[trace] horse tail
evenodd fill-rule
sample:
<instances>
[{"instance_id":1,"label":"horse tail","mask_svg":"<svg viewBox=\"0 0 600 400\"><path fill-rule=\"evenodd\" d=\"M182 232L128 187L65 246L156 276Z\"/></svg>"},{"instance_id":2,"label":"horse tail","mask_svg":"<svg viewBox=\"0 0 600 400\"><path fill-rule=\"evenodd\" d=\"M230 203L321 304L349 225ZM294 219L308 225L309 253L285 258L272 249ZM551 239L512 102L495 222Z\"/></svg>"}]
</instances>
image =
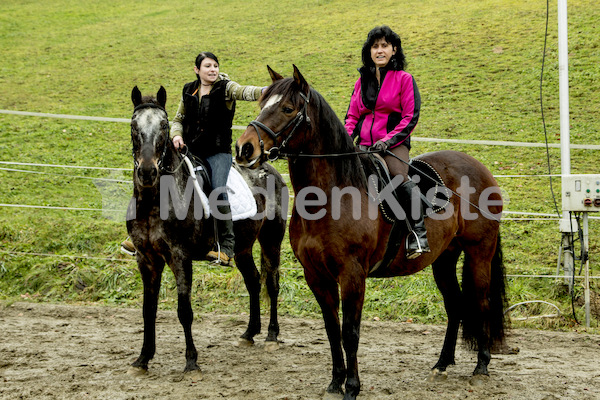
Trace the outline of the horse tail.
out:
<instances>
[{"instance_id":1,"label":"horse tail","mask_svg":"<svg viewBox=\"0 0 600 400\"><path fill-rule=\"evenodd\" d=\"M467 268L463 268L463 292L465 303L465 312L463 316L463 338L468 346L473 349L477 348L482 345L492 349L497 349L504 343L506 326L505 309L507 304L506 293L506 280L500 234L498 231L495 251L491 261L490 275L487 299L477 299L477 292L486 292L485 288L478 287L473 278L473 274L466 273ZM483 343L478 341L483 339Z\"/></svg>"}]
</instances>

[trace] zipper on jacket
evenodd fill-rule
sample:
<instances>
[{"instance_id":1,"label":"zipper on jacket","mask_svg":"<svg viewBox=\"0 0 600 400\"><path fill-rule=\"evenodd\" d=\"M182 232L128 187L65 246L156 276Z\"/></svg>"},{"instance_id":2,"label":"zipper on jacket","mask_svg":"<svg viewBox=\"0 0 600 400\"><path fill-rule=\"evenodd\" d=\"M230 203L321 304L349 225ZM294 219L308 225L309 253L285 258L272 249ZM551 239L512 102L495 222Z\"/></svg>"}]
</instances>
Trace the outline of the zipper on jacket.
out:
<instances>
[{"instance_id":1,"label":"zipper on jacket","mask_svg":"<svg viewBox=\"0 0 600 400\"><path fill-rule=\"evenodd\" d=\"M371 146L373 146L375 144L372 133L373 128L375 119L375 110L378 98L381 89L381 85L378 81L378 88L376 97L374 105L374 109L372 110L372 114L373 116L371 125L370 130Z\"/></svg>"}]
</instances>

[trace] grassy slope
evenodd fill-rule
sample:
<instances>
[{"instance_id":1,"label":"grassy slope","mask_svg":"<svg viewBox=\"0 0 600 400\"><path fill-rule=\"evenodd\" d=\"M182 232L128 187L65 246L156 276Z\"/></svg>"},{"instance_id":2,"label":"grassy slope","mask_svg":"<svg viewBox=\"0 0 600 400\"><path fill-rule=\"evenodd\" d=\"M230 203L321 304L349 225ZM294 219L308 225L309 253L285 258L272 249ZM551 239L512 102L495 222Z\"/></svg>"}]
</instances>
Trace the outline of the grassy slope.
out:
<instances>
[{"instance_id":1,"label":"grassy slope","mask_svg":"<svg viewBox=\"0 0 600 400\"><path fill-rule=\"evenodd\" d=\"M544 142L539 100L539 82L545 23L545 3L498 0L441 2L383 1L358 4L342 1L211 1L166 3L160 2L102 2L51 0L40 6L38 2L7 0L0 5L0 51L4 62L0 65L1 109L129 118L131 110L129 95L133 84L150 93L163 84L169 93L168 109L173 114L182 84L193 79L193 59L200 50L210 50L219 55L223 71L242 84L268 85L267 64L287 76L295 63L313 86L323 94L342 118L360 61L360 47L368 30L381 23L388 24L401 34L410 72L416 76L423 100L422 116L415 134L420 137ZM0 298L13 298L26 292L47 300L138 302L142 292L134 263L102 260L119 256L118 244L125 234L124 223L105 219L100 212L41 210L0 207ZM9 161L130 168L131 164L127 124L0 115L0 161ZM597 57L600 38L600 12L593 1L569 1L571 143L600 144L597 94L600 90L600 68ZM0 171L0 203L102 208L103 195L91 179ZM365 315L438 322L444 319L443 306L428 271L408 278L370 281ZM559 236L555 222L506 222L502 229L508 273L554 273ZM548 173L544 148L514 148L415 142L413 154L450 147L476 156L497 175ZM197 308L232 312L246 309L243 283L238 273L200 263L196 264ZM554 207L547 178L498 178L509 199L508 210L553 213ZM558 143L558 80L556 10L552 3L543 91L549 143ZM286 241L281 306L289 313L318 315L317 308ZM511 279L511 303L529 299L545 299L558 303L564 313L570 313L569 298L551 281ZM594 151L572 150L573 173L599 173ZM30 168L41 172L94 177L129 179L129 172ZM239 103L235 123L243 126L258 113L256 103ZM19 256L6 251L88 255L100 259ZM591 221L592 266L597 272L598 223ZM165 274L164 307L170 307L175 299L171 274ZM560 173L559 149L550 149L552 172ZM554 181L554 190L560 202L560 182ZM285 172L286 164L278 161L275 166ZM564 319L557 326L566 327L571 323ZM127 184L117 190L127 192Z\"/></svg>"}]
</instances>

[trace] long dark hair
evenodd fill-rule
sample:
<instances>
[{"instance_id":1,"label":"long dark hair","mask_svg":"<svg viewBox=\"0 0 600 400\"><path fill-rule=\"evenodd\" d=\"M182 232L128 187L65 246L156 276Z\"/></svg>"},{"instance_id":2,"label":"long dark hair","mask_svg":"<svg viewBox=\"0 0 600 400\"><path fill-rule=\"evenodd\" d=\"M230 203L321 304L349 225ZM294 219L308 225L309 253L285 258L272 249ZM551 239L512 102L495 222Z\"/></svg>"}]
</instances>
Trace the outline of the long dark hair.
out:
<instances>
[{"instance_id":1,"label":"long dark hair","mask_svg":"<svg viewBox=\"0 0 600 400\"><path fill-rule=\"evenodd\" d=\"M370 49L377 40L383 38L394 47L396 48L396 53L392 57L389 64L389 68L395 70L404 70L406 66L406 60L402 48L400 36L392 30L389 26L384 25L373 28L368 34L367 38L362 48L362 61L364 66L368 68L374 68L375 65L371 57Z\"/></svg>"}]
</instances>

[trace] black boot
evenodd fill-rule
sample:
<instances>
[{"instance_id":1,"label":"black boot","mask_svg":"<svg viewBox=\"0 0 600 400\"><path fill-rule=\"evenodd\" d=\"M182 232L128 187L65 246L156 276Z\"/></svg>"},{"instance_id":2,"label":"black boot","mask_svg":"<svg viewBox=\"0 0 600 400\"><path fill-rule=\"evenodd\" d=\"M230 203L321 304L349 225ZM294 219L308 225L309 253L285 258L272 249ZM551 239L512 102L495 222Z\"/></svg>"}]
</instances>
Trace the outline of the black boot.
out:
<instances>
[{"instance_id":1,"label":"black boot","mask_svg":"<svg viewBox=\"0 0 600 400\"><path fill-rule=\"evenodd\" d=\"M406 215L406 224L409 232L406 238L406 259L414 259L418 257L423 253L428 253L430 250L426 234L426 230L424 222L423 207L420 196L415 199L418 203L418 218L414 219L412 215L413 197L412 192L416 185L412 180L408 180L400 185L396 190L397 197Z\"/></svg>"},{"instance_id":2,"label":"black boot","mask_svg":"<svg viewBox=\"0 0 600 400\"><path fill-rule=\"evenodd\" d=\"M217 249L209 252L207 258L225 265L230 265L234 257L234 247L235 239L233 227L233 222L231 218L231 212L229 204L225 205L221 205L217 207L220 214L220 218L216 218L216 225L218 233L218 242Z\"/></svg>"}]
</instances>

